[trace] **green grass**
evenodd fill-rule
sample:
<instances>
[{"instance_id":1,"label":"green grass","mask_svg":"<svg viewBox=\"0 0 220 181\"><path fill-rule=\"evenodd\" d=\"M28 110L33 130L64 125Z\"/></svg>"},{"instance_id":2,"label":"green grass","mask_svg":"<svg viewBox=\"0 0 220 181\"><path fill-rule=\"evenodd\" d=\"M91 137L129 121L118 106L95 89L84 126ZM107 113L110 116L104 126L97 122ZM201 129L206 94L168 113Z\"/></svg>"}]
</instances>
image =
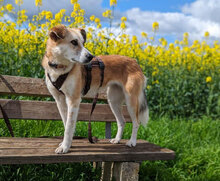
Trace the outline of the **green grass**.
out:
<instances>
[{"instance_id":1,"label":"green grass","mask_svg":"<svg viewBox=\"0 0 220 181\"><path fill-rule=\"evenodd\" d=\"M146 161L141 164L140 173L140 180L172 180L211 180L215 181L220 180L220 120L213 120L207 117L197 120L188 120L178 119L170 120L169 118L163 117L150 120L147 128L140 127L138 135L138 139L144 139L148 141L173 150L176 152L176 156L175 160L169 161L153 161L155 162ZM78 180L99 180L101 170L93 170L91 163L75 163L71 164L17 165L8 165L0 166L0 180ZM12 124L16 136L23 137L55 136L63 135L63 126L61 121L34 121L12 120ZM104 123L92 123L93 135L104 139L105 131L105 127ZM87 123L83 122L79 122L77 125L76 135L87 136ZM3 120L0 120L0 136L9 136L8 132L4 124ZM131 133L131 124L127 124L124 133L123 138L128 139ZM112 134L115 135L117 130L116 124L113 124L112 130Z\"/></svg>"}]
</instances>

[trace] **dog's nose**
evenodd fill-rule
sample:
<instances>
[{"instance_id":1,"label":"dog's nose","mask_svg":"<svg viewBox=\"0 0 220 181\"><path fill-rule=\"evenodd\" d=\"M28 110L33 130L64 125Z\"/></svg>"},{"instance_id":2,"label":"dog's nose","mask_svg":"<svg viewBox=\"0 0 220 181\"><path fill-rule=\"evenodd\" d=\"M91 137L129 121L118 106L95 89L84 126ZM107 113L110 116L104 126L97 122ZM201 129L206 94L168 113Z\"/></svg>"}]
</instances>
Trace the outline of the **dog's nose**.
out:
<instances>
[{"instance_id":1,"label":"dog's nose","mask_svg":"<svg viewBox=\"0 0 220 181\"><path fill-rule=\"evenodd\" d=\"M90 62L92 60L94 56L91 54L87 54L86 57Z\"/></svg>"}]
</instances>

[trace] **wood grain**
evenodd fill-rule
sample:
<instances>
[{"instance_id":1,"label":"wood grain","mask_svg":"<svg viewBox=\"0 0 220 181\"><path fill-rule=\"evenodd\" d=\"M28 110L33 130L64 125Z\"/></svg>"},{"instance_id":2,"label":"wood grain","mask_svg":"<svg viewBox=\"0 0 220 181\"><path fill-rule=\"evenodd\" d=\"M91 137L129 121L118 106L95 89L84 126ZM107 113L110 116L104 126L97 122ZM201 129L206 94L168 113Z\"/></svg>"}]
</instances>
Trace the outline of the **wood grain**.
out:
<instances>
[{"instance_id":1,"label":"wood grain","mask_svg":"<svg viewBox=\"0 0 220 181\"><path fill-rule=\"evenodd\" d=\"M125 145L126 140L122 140L120 144L110 144L108 140L100 140L95 144L90 144L87 139L73 140L70 150L67 154L60 155L53 152L62 140L53 138L0 138L0 164L15 164L50 163L73 162L87 162L94 161L92 162L107 161L124 161L128 162L133 161L156 160L167 160L174 159L175 153L171 150L164 148L158 146L143 140L138 140L136 148L130 148Z\"/></svg>"},{"instance_id":2,"label":"wood grain","mask_svg":"<svg viewBox=\"0 0 220 181\"><path fill-rule=\"evenodd\" d=\"M4 75L0 75L0 94L11 95L17 95L30 96L34 96L51 97L51 95L48 90L45 83L44 79L25 77L12 76ZM100 94L99 97L99 99L104 100L106 100L106 94ZM87 99L93 99L93 97L85 96L82 98Z\"/></svg>"},{"instance_id":3,"label":"wood grain","mask_svg":"<svg viewBox=\"0 0 220 181\"><path fill-rule=\"evenodd\" d=\"M0 99L0 103L10 119L24 119L45 120L61 120L60 114L59 113L55 102L51 101L24 101L18 100ZM115 121L115 118L108 104L97 104L92 116L92 120L94 121L111 122ZM78 120L84 121L88 121L89 119L89 115L91 110L92 104L88 103L81 103L78 118ZM123 113L126 120L126 122L131 122L131 120L126 108L126 106L123 106ZM0 118L3 118L1 111L0 113Z\"/></svg>"}]
</instances>

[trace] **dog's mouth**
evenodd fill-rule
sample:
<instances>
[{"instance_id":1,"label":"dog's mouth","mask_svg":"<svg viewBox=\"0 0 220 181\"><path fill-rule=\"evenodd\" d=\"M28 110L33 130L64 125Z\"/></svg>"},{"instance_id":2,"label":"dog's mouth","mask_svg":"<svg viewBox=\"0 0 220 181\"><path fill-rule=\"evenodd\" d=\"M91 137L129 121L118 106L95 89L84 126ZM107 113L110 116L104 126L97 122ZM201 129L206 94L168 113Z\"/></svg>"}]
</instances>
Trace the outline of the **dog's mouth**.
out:
<instances>
[{"instance_id":1,"label":"dog's mouth","mask_svg":"<svg viewBox=\"0 0 220 181\"><path fill-rule=\"evenodd\" d=\"M79 61L77 61L73 58L71 58L72 61L77 62Z\"/></svg>"},{"instance_id":2,"label":"dog's mouth","mask_svg":"<svg viewBox=\"0 0 220 181\"><path fill-rule=\"evenodd\" d=\"M80 64L82 63L78 61L73 58L71 58L72 62L80 63Z\"/></svg>"},{"instance_id":3,"label":"dog's mouth","mask_svg":"<svg viewBox=\"0 0 220 181\"><path fill-rule=\"evenodd\" d=\"M91 61L92 60L87 60L83 62L80 62L76 60L73 58L71 58L72 61L78 63L83 64L81 65L86 65L90 63Z\"/></svg>"}]
</instances>

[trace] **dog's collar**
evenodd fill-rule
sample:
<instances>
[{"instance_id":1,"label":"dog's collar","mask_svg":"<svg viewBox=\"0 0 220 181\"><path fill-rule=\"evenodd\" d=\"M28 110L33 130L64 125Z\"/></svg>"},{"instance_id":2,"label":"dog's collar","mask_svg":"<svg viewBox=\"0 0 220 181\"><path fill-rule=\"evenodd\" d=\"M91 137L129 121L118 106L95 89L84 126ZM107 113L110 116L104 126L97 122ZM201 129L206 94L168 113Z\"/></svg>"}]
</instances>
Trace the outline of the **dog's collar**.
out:
<instances>
[{"instance_id":1,"label":"dog's collar","mask_svg":"<svg viewBox=\"0 0 220 181\"><path fill-rule=\"evenodd\" d=\"M45 55L49 61L48 60L48 64L51 68L60 69L64 69L68 67L65 65L53 63L54 62L50 61L49 57L47 56L47 52L46 50Z\"/></svg>"},{"instance_id":2,"label":"dog's collar","mask_svg":"<svg viewBox=\"0 0 220 181\"><path fill-rule=\"evenodd\" d=\"M58 64L48 61L48 65L52 68L59 69L64 69L68 67L66 65Z\"/></svg>"}]
</instances>

